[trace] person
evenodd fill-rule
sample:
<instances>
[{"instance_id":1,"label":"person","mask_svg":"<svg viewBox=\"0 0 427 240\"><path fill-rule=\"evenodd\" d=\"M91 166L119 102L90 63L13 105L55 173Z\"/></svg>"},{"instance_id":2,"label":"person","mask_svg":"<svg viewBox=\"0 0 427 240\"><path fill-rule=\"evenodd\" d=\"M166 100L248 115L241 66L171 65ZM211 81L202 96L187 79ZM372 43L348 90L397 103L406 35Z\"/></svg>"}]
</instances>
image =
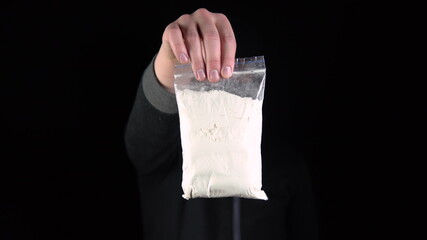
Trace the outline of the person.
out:
<instances>
[{"instance_id":1,"label":"person","mask_svg":"<svg viewBox=\"0 0 427 240\"><path fill-rule=\"evenodd\" d=\"M174 93L174 66L178 63L190 63L197 80L214 82L232 76L237 46L235 32L227 16L201 8L190 14L184 14L165 28L160 48L144 71L129 118L125 131L125 142L128 155L136 169L138 177L144 239L167 240L181 239L186 240L232 239L237 240L266 239L270 240L281 239L303 239L312 240L318 238L318 232L316 210L308 171L301 155L293 147L272 145L262 147L263 169L263 187L269 199L265 201L261 200L237 198L200 198L185 200L182 196L182 152L180 138L178 107Z\"/></svg>"}]
</instances>

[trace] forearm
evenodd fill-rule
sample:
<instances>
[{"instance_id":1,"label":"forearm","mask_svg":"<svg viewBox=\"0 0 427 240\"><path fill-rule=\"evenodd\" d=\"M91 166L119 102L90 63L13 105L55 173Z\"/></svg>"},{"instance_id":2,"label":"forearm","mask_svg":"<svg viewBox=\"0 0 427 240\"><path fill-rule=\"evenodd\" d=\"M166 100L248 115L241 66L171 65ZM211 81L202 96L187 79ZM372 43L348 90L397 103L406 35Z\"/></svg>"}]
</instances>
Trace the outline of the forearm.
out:
<instances>
[{"instance_id":1,"label":"forearm","mask_svg":"<svg viewBox=\"0 0 427 240\"><path fill-rule=\"evenodd\" d=\"M125 143L127 152L129 157L139 174L146 174L169 167L173 160L177 158L176 154L182 152L176 148L180 148L179 123L175 95L165 90L157 80L153 70L153 62L151 62L145 70L137 91L135 101L125 131Z\"/></svg>"}]
</instances>

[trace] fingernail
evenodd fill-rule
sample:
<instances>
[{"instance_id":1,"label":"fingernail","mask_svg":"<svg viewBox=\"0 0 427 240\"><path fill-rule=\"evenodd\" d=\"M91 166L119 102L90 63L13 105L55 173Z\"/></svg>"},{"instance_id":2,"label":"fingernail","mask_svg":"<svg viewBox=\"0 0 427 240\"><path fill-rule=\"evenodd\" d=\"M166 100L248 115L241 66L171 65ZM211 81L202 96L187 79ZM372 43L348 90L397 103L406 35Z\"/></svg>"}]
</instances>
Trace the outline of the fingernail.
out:
<instances>
[{"instance_id":1,"label":"fingernail","mask_svg":"<svg viewBox=\"0 0 427 240\"><path fill-rule=\"evenodd\" d=\"M185 53L181 53L179 57L179 59L180 63L184 63L188 62L188 58L186 54Z\"/></svg>"},{"instance_id":2,"label":"fingernail","mask_svg":"<svg viewBox=\"0 0 427 240\"><path fill-rule=\"evenodd\" d=\"M232 73L231 71L231 67L227 66L225 67L224 67L222 71L222 75L226 78L227 78L231 77Z\"/></svg>"},{"instance_id":3,"label":"fingernail","mask_svg":"<svg viewBox=\"0 0 427 240\"><path fill-rule=\"evenodd\" d=\"M219 78L219 74L218 70L212 70L210 73L210 80L214 81L218 81L220 77Z\"/></svg>"},{"instance_id":4,"label":"fingernail","mask_svg":"<svg viewBox=\"0 0 427 240\"><path fill-rule=\"evenodd\" d=\"M202 69L200 69L196 71L196 78L199 80L204 80L206 77L205 71Z\"/></svg>"}]
</instances>

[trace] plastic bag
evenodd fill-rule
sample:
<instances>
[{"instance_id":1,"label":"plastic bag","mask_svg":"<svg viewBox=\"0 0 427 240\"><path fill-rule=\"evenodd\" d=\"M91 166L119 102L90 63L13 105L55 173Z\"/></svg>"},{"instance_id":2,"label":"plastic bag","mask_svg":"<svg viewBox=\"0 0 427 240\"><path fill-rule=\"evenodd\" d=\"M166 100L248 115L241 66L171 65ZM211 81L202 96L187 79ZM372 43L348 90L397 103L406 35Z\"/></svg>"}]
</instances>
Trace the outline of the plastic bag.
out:
<instances>
[{"instance_id":1,"label":"plastic bag","mask_svg":"<svg viewBox=\"0 0 427 240\"><path fill-rule=\"evenodd\" d=\"M196 80L190 65L176 65L175 70L175 90L179 113L183 162L182 168L183 172L182 179L183 199L201 198L237 197L268 200L262 188L262 171L261 148L262 120L262 107L264 96L266 73L265 61L263 56L244 58L236 58L234 72L231 78L221 80L217 82L203 81Z\"/></svg>"}]
</instances>

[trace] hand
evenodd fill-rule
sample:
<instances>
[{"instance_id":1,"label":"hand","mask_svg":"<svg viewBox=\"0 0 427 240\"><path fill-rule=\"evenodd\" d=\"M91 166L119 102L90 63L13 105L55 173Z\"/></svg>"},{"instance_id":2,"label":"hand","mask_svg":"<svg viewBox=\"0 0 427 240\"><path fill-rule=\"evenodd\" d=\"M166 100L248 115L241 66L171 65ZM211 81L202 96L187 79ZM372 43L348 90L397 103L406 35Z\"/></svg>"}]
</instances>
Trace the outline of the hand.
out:
<instances>
[{"instance_id":1,"label":"hand","mask_svg":"<svg viewBox=\"0 0 427 240\"><path fill-rule=\"evenodd\" d=\"M178 63L191 63L192 69L197 79L201 81L207 79L212 82L219 81L220 78L228 78L232 75L234 66L236 49L236 42L233 30L229 21L225 15L220 13L213 13L203 8L201 8L190 14L185 14L181 16L175 21L169 24L164 31L162 39L162 43L154 64L155 72L161 84L170 92L174 92L174 66Z\"/></svg>"}]
</instances>

